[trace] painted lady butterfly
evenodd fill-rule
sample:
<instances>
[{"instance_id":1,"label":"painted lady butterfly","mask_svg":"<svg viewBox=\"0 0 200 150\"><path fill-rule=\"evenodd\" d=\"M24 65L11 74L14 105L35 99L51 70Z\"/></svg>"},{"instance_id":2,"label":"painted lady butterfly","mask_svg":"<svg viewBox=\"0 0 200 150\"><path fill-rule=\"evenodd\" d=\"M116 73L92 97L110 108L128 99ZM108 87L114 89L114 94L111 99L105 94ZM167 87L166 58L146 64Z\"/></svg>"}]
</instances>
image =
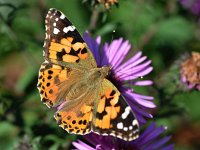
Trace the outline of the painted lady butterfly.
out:
<instances>
[{"instance_id":1,"label":"painted lady butterfly","mask_svg":"<svg viewBox=\"0 0 200 150\"><path fill-rule=\"evenodd\" d=\"M46 36L44 44L44 53L43 55L45 60L42 64L39 73L38 84L37 86L39 90L42 102L43 102L49 107L57 107L58 109L54 116L60 126L70 133L85 135L92 131L101 135L111 135L122 139L128 141L138 138L139 130L139 125L131 109L127 104L118 90L106 77L108 75L111 68L109 66L105 66L98 68L95 60L89 48L76 29L63 13L55 9L49 9L45 22L46 26Z\"/></svg>"}]
</instances>

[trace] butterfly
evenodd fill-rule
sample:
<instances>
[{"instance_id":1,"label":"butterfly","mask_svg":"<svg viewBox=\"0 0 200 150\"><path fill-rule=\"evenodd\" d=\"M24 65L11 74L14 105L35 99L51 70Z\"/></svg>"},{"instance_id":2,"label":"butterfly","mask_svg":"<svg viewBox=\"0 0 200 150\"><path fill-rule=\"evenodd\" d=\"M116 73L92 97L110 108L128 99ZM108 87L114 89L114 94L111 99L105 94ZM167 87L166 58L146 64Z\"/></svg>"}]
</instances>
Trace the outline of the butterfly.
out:
<instances>
[{"instance_id":1,"label":"butterfly","mask_svg":"<svg viewBox=\"0 0 200 150\"><path fill-rule=\"evenodd\" d=\"M61 11L51 8L48 12L45 20L46 32L46 38L45 38L43 55L45 60L42 64L39 73L38 82L37 86L39 90L41 101L49 107L56 107L57 111L54 116L59 126L71 134L78 134L82 135L90 133L91 131L101 135L110 135L128 141L129 141L139 138L139 125L137 120L129 105L126 102L124 98L116 87L106 78L111 70L111 66L98 67L91 51L75 27L66 17Z\"/></svg>"}]
</instances>

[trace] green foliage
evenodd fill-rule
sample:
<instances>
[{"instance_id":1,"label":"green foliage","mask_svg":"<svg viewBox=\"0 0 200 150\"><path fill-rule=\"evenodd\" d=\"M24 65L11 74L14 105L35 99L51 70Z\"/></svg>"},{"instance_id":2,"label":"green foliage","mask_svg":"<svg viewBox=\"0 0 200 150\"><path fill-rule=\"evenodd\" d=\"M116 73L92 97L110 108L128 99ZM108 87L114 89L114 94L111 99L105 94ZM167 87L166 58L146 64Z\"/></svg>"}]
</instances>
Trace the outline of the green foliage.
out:
<instances>
[{"instance_id":1,"label":"green foliage","mask_svg":"<svg viewBox=\"0 0 200 150\"><path fill-rule=\"evenodd\" d=\"M158 27L157 32L153 40L153 41L155 44L156 45L162 44L165 45L169 45L169 44L175 47L176 48L178 48L183 45L194 37L194 31L193 24L191 23L187 20L179 16L175 16L177 17L172 17L159 23Z\"/></svg>"}]
</instances>

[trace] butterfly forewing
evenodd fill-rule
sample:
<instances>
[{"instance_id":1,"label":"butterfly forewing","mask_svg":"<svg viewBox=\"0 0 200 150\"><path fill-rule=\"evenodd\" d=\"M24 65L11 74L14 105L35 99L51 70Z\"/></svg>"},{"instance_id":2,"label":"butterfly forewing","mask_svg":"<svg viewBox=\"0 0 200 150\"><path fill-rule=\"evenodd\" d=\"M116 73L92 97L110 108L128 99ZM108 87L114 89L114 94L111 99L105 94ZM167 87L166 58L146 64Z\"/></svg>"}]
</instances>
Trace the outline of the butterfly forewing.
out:
<instances>
[{"instance_id":1,"label":"butterfly forewing","mask_svg":"<svg viewBox=\"0 0 200 150\"><path fill-rule=\"evenodd\" d=\"M44 56L46 60L65 66L67 65L68 66L73 63L73 65L85 67L83 68L91 68L96 67L96 63L92 54L87 45L80 35L79 33L69 20L68 20L62 12L57 10L53 8L51 8L48 12L45 22L46 30L46 36L44 44Z\"/></svg>"}]
</instances>

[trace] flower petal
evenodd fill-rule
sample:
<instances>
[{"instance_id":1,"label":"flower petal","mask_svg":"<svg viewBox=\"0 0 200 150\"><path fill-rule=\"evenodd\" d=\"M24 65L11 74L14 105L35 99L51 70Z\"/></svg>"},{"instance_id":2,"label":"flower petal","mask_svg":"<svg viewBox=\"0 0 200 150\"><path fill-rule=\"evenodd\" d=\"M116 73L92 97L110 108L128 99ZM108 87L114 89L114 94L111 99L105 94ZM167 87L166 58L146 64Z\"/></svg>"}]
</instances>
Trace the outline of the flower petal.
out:
<instances>
[{"instance_id":1,"label":"flower petal","mask_svg":"<svg viewBox=\"0 0 200 150\"><path fill-rule=\"evenodd\" d=\"M77 141L79 142L72 142L73 145L79 150L95 150L95 149L83 142L79 140Z\"/></svg>"},{"instance_id":2,"label":"flower petal","mask_svg":"<svg viewBox=\"0 0 200 150\"><path fill-rule=\"evenodd\" d=\"M144 80L142 81L137 81L133 83L133 85L140 86L148 86L153 84L154 83L150 80Z\"/></svg>"},{"instance_id":3,"label":"flower petal","mask_svg":"<svg viewBox=\"0 0 200 150\"><path fill-rule=\"evenodd\" d=\"M114 71L122 62L129 51L131 47L131 46L128 41L124 41L121 45L116 54L113 60L112 61L112 65Z\"/></svg>"},{"instance_id":4,"label":"flower petal","mask_svg":"<svg viewBox=\"0 0 200 150\"><path fill-rule=\"evenodd\" d=\"M112 64L113 59L115 59L115 57L117 54L122 43L123 39L121 38L116 40L115 40L111 43L106 51L108 52L109 59L109 63Z\"/></svg>"},{"instance_id":5,"label":"flower petal","mask_svg":"<svg viewBox=\"0 0 200 150\"><path fill-rule=\"evenodd\" d=\"M142 64L130 67L123 68L121 71L118 72L120 73L116 75L123 77L123 75L129 75L135 73L137 73L141 71L146 69L148 66L149 68L149 66L151 63L150 59L149 61L143 62ZM122 73L124 74L119 74L121 73Z\"/></svg>"},{"instance_id":6,"label":"flower petal","mask_svg":"<svg viewBox=\"0 0 200 150\"><path fill-rule=\"evenodd\" d=\"M134 74L134 73L130 75L128 75L124 77L120 77L121 80L123 81L127 80L131 80L135 79L139 77L142 77L150 73L153 69L153 67L149 67L144 70L138 73Z\"/></svg>"},{"instance_id":7,"label":"flower petal","mask_svg":"<svg viewBox=\"0 0 200 150\"><path fill-rule=\"evenodd\" d=\"M148 147L152 147L154 149L159 149L160 147L164 145L169 141L171 137L169 136L165 136L167 137L161 138L161 140L157 140L157 141L149 145Z\"/></svg>"},{"instance_id":8,"label":"flower petal","mask_svg":"<svg viewBox=\"0 0 200 150\"><path fill-rule=\"evenodd\" d=\"M122 70L123 69L128 69L133 67L139 64L145 60L146 60L146 58L148 57L144 56L140 58L140 54L142 53L138 53L137 55L133 57L123 64L117 69L116 68L116 72L118 72Z\"/></svg>"},{"instance_id":9,"label":"flower petal","mask_svg":"<svg viewBox=\"0 0 200 150\"><path fill-rule=\"evenodd\" d=\"M155 108L156 106L153 102L143 99L140 97L139 97L128 91L125 93L124 94L127 98L132 100L132 103L134 101L141 105L142 106L148 108Z\"/></svg>"}]
</instances>

